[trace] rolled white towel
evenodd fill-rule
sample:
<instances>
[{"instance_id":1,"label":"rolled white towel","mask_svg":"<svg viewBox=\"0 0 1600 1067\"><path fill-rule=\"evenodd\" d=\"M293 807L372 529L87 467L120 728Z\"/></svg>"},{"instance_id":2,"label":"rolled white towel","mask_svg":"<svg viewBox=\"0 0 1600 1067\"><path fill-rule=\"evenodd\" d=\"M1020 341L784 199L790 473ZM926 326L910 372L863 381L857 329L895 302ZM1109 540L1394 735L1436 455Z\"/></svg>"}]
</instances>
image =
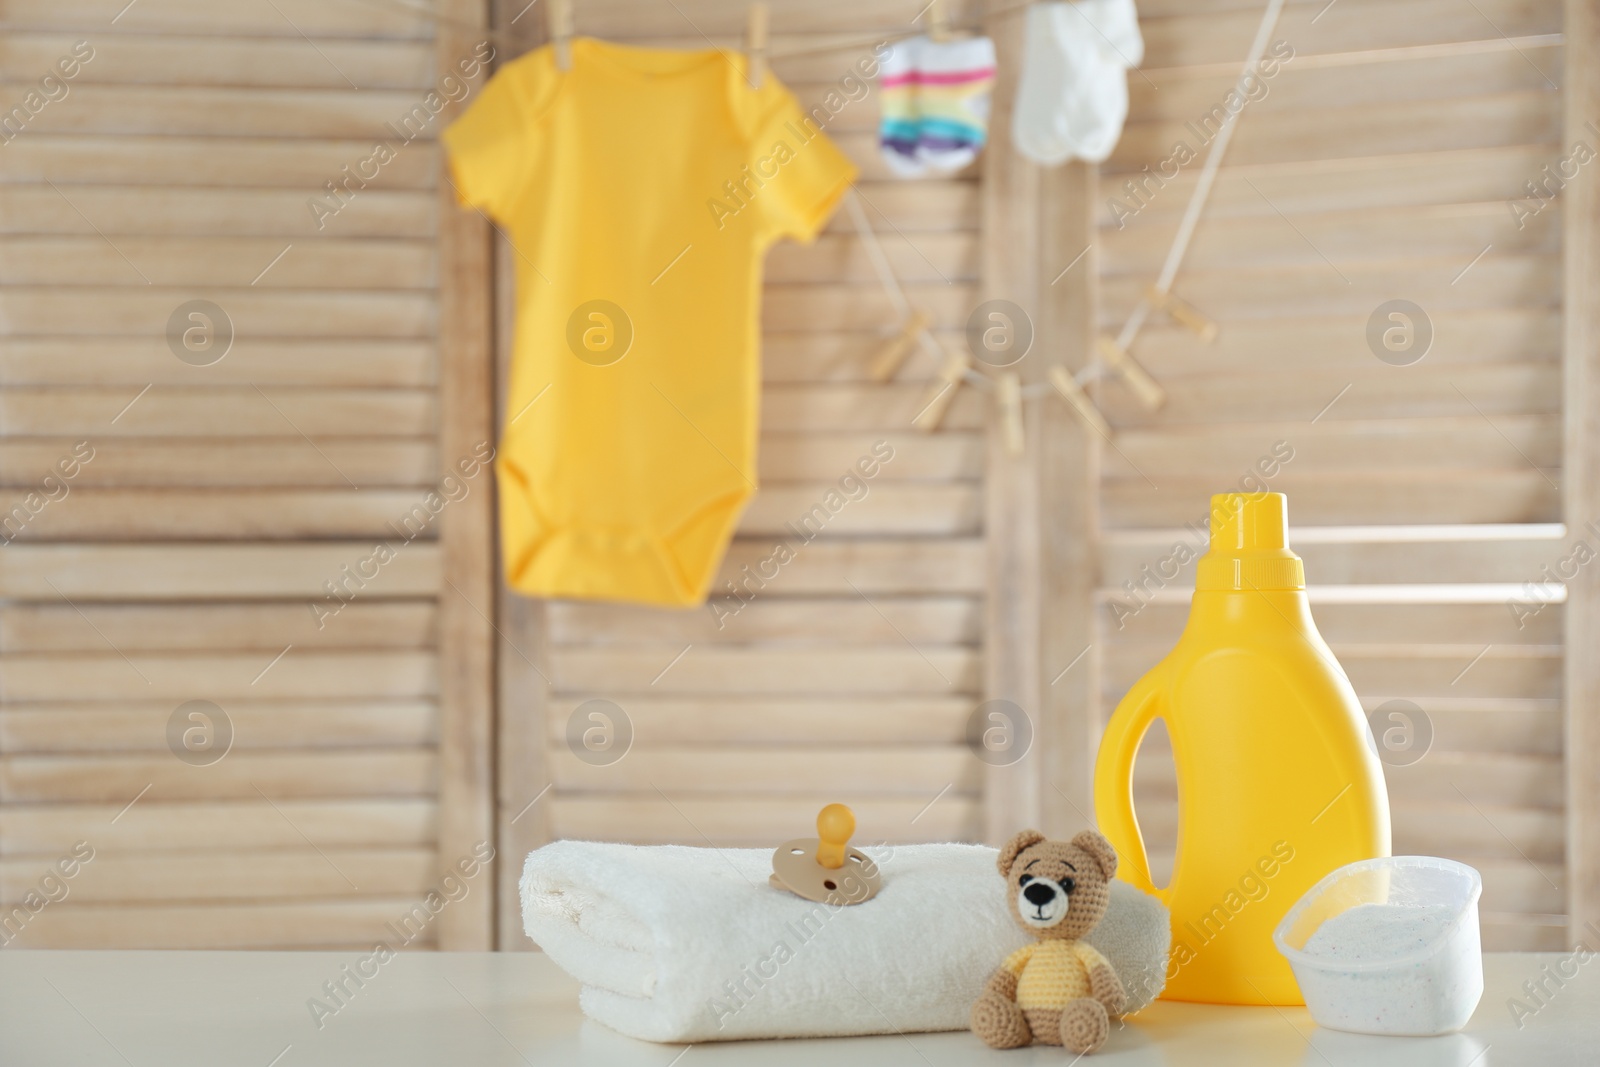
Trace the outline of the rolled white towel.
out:
<instances>
[{"instance_id":1,"label":"rolled white towel","mask_svg":"<svg viewBox=\"0 0 1600 1067\"><path fill-rule=\"evenodd\" d=\"M865 847L883 871L882 891L868 902L832 909L770 887L771 850L699 848L560 841L529 854L520 887L526 933L558 964L581 983L580 1004L586 1015L631 1037L669 1042L785 1037L814 1037L965 1029L971 1005L991 971L1012 951L1031 940L1011 918L994 848L957 844ZM1137 1008L1155 997L1165 973L1169 933L1166 908L1153 898L1116 881L1107 915L1088 938L1114 964Z\"/></svg>"}]
</instances>

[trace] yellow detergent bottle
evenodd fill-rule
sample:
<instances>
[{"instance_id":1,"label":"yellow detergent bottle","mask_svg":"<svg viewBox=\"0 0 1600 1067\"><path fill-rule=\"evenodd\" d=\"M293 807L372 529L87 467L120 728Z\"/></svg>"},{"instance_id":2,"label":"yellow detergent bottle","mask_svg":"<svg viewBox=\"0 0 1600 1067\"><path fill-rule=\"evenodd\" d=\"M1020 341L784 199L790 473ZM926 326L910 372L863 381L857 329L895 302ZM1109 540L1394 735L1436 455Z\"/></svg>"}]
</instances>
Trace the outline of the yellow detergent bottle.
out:
<instances>
[{"instance_id":1,"label":"yellow detergent bottle","mask_svg":"<svg viewBox=\"0 0 1600 1067\"><path fill-rule=\"evenodd\" d=\"M1311 619L1301 560L1286 545L1286 496L1278 493L1220 494L1212 498L1210 548L1197 564L1196 589L1186 627L1175 648L1126 693L1107 725L1095 768L1095 799L1098 823L1123 860L1118 875L1164 901L1171 911L1172 951L1163 998L1193 1002L1292 1005L1304 1003L1288 964L1273 945L1272 930L1303 893L1328 873L1349 862L1390 855L1389 809L1382 771L1356 694ZM1132 779L1137 748L1154 719L1163 718L1170 736L1179 789L1179 825L1174 873L1165 889L1152 886L1147 855L1133 808Z\"/></svg>"}]
</instances>

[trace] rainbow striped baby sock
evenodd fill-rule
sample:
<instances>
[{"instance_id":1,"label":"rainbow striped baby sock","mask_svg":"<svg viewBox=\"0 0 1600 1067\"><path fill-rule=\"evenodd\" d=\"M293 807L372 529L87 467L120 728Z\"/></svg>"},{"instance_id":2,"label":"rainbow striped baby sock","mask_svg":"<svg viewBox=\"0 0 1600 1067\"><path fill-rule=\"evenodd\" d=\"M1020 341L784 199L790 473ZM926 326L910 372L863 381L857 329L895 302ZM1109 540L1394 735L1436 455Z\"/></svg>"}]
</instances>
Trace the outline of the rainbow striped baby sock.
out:
<instances>
[{"instance_id":1,"label":"rainbow striped baby sock","mask_svg":"<svg viewBox=\"0 0 1600 1067\"><path fill-rule=\"evenodd\" d=\"M984 36L937 42L921 36L898 42L882 62L879 85L882 111L880 146L891 170L903 177L956 171L972 162L985 142L995 67L994 43Z\"/></svg>"}]
</instances>

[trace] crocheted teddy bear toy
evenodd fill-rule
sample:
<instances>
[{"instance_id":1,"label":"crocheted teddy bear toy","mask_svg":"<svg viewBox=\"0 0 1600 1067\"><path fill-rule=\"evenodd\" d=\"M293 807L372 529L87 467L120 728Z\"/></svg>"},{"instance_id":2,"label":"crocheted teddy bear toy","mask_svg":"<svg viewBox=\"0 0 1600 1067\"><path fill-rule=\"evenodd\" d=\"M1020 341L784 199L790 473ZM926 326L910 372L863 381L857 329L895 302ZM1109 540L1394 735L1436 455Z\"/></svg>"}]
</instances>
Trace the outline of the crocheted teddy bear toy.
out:
<instances>
[{"instance_id":1,"label":"crocheted teddy bear toy","mask_svg":"<svg viewBox=\"0 0 1600 1067\"><path fill-rule=\"evenodd\" d=\"M1107 839L1095 831L1082 831L1069 842L1048 840L1038 831L1026 830L1015 835L999 852L998 869L1005 879L1013 918L1038 940L1012 953L991 976L970 1015L970 1027L990 1048L1009 1049L1036 1043L1060 1045L1077 1054L1092 1052L1108 1039L1110 1018L1120 1015L1128 1003L1125 989L1107 958L1082 939L1104 916L1110 900L1109 883L1116 870L1117 856Z\"/></svg>"}]
</instances>

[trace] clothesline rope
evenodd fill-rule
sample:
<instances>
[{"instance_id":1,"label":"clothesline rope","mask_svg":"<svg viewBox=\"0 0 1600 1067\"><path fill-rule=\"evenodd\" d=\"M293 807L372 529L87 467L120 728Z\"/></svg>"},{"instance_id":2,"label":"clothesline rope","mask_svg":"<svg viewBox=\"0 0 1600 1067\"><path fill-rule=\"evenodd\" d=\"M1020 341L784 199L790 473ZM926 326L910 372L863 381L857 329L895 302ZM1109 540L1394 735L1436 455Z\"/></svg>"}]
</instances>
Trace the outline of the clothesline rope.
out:
<instances>
[{"instance_id":1,"label":"clothesline rope","mask_svg":"<svg viewBox=\"0 0 1600 1067\"><path fill-rule=\"evenodd\" d=\"M1228 113L1210 147L1188 204L1154 287L1155 292L1164 295L1168 293L1185 256L1195 228L1207 202L1218 170L1243 108ZM1265 50L1270 35L1277 23L1285 0L1269 0L1234 91L1244 97L1247 77L1251 75ZM1126 352L1145 322L1152 307L1150 294L1141 296L1116 338L1116 347Z\"/></svg>"}]
</instances>

